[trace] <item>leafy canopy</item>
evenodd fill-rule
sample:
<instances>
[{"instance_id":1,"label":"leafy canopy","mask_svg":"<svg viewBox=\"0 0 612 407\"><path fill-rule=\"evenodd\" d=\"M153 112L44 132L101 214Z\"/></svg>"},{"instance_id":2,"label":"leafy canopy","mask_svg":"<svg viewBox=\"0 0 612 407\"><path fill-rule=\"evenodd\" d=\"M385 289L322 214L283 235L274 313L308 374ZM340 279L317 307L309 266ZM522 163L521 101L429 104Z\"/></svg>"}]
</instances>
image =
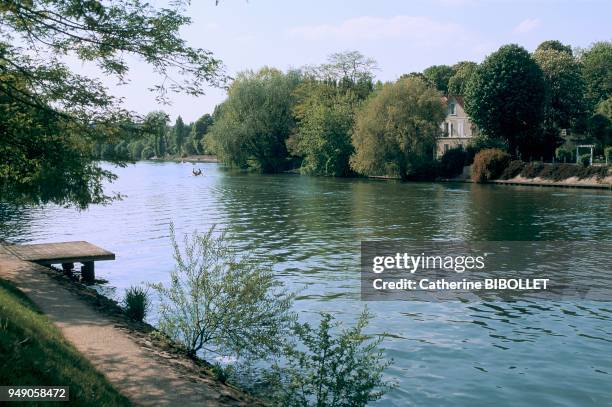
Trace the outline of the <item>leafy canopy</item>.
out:
<instances>
[{"instance_id":1,"label":"leafy canopy","mask_svg":"<svg viewBox=\"0 0 612 407\"><path fill-rule=\"evenodd\" d=\"M423 81L417 78L405 78L391 84L385 84L382 90L369 99L359 113L352 138L355 152L350 161L352 168L359 173L369 175L393 175L406 179L418 162L432 156L432 149L440 132L440 124L445 116L445 109L438 92L430 87Z\"/></svg>"},{"instance_id":2,"label":"leafy canopy","mask_svg":"<svg viewBox=\"0 0 612 407\"><path fill-rule=\"evenodd\" d=\"M113 178L109 172L102 170L93 163L92 145L96 142L115 142L123 136L125 125L134 121L135 116L121 107L121 100L112 96L98 80L74 73L64 61L69 57L96 65L105 75L113 76L123 83L128 81L129 71L128 59L135 57L149 64L161 79L151 87L161 101L168 101L168 92L184 92L194 95L202 94L206 85L222 85L226 79L221 62L206 50L189 47L179 35L180 29L191 21L183 13L188 1L174 1L170 7L158 9L140 0L113 0L107 1L85 0L2 0L0 5L0 113L2 120L0 146L6 164L0 172L0 191L3 197L24 202L74 204L82 207L92 202L104 202L109 198L103 194L102 183ZM50 179L54 180L48 185L40 185ZM50 191L50 185L54 185L56 190Z\"/></svg>"},{"instance_id":3,"label":"leafy canopy","mask_svg":"<svg viewBox=\"0 0 612 407\"><path fill-rule=\"evenodd\" d=\"M514 154L517 150L525 154L530 154L529 147L544 118L545 86L544 77L541 69L525 49L517 45L512 44L504 46L489 56L485 60L476 70L467 86L465 97L467 112L473 121L485 135L494 138L500 138L507 141L510 151Z\"/></svg>"}]
</instances>

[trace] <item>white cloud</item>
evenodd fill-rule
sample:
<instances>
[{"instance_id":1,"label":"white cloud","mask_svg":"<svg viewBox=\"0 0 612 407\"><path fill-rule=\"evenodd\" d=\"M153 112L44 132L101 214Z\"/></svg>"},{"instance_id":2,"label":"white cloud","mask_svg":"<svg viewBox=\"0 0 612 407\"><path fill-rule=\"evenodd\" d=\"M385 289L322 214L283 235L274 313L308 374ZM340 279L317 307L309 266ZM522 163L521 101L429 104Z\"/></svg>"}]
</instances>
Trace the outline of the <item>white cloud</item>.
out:
<instances>
[{"instance_id":1,"label":"white cloud","mask_svg":"<svg viewBox=\"0 0 612 407\"><path fill-rule=\"evenodd\" d=\"M401 15L387 18L367 16L352 18L338 24L307 25L292 28L288 33L292 36L314 41L321 40L368 40L397 39L418 41L423 45L430 45L442 42L454 41L467 36L466 30L459 24L436 21L428 17L414 16L405 16Z\"/></svg>"},{"instance_id":2,"label":"white cloud","mask_svg":"<svg viewBox=\"0 0 612 407\"><path fill-rule=\"evenodd\" d=\"M537 18L529 18L524 20L515 27L513 31L514 33L518 33L520 34L529 32L537 28L541 25L541 20Z\"/></svg>"}]
</instances>

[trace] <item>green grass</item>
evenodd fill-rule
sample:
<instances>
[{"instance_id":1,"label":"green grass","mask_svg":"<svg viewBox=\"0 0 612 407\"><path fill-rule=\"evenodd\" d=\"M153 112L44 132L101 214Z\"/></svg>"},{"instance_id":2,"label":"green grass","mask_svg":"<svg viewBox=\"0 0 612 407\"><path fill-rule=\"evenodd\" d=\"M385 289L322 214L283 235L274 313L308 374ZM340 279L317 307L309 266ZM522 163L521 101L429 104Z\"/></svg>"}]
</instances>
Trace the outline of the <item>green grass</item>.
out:
<instances>
[{"instance_id":1,"label":"green grass","mask_svg":"<svg viewBox=\"0 0 612 407\"><path fill-rule=\"evenodd\" d=\"M66 341L55 326L25 295L9 282L0 279L0 384L26 386L42 385L49 386L69 386L70 402L61 402L21 403L26 405L93 406L125 406L130 405L129 401L115 390L102 374L97 371L73 346Z\"/></svg>"}]
</instances>

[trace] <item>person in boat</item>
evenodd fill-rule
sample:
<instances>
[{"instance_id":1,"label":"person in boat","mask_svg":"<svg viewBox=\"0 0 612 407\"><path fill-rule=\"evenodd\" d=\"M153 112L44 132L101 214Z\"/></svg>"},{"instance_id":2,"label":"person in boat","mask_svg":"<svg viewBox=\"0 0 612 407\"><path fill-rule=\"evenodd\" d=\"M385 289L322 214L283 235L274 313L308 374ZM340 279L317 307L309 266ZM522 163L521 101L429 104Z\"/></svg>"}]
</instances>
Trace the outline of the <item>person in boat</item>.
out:
<instances>
[{"instance_id":1,"label":"person in boat","mask_svg":"<svg viewBox=\"0 0 612 407\"><path fill-rule=\"evenodd\" d=\"M202 170L198 168L196 171L196 169L192 169L192 173L194 176L198 176L202 175Z\"/></svg>"}]
</instances>

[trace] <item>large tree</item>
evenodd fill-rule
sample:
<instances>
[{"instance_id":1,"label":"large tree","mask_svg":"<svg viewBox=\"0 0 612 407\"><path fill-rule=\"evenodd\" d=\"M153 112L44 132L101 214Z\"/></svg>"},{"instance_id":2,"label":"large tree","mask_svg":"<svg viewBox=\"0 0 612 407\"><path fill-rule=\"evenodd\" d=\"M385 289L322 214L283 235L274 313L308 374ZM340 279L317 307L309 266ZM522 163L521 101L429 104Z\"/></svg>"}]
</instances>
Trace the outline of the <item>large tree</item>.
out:
<instances>
[{"instance_id":1,"label":"large tree","mask_svg":"<svg viewBox=\"0 0 612 407\"><path fill-rule=\"evenodd\" d=\"M447 65L435 65L424 69L423 74L427 79L431 83L435 86L437 90L444 94L448 94L448 84L449 80L454 73L453 68Z\"/></svg>"},{"instance_id":2,"label":"large tree","mask_svg":"<svg viewBox=\"0 0 612 407\"><path fill-rule=\"evenodd\" d=\"M540 155L551 156L560 141L560 129L571 127L584 114L584 85L579 64L573 56L565 50L561 51L540 46L532 56L543 71L546 87L544 127L543 141L545 142L543 150Z\"/></svg>"},{"instance_id":3,"label":"large tree","mask_svg":"<svg viewBox=\"0 0 612 407\"><path fill-rule=\"evenodd\" d=\"M129 80L128 59L135 57L147 62L160 77L159 83L152 86L160 100L168 101L168 91L181 91L196 95L202 94L206 84L222 84L225 79L220 62L207 51L189 47L178 33L191 20L183 14L186 1L173 2L170 6L158 9L139 0L80 1L48 0L7 0L0 3L0 113L3 117L0 141L4 164L0 173L0 192L3 197L24 202L52 202L82 206L106 200L102 187L104 181L112 178L112 174L99 168L94 162L93 146L95 142L116 143L122 133L122 125L134 118L97 80L72 72L64 60L68 57L95 64L106 76L115 76L121 83ZM53 174L53 182L49 182L49 174Z\"/></svg>"},{"instance_id":4,"label":"large tree","mask_svg":"<svg viewBox=\"0 0 612 407\"><path fill-rule=\"evenodd\" d=\"M570 45L566 45L557 40L547 40L538 45L535 52L544 51L548 51L550 50L565 53L571 56L574 54Z\"/></svg>"},{"instance_id":5,"label":"large tree","mask_svg":"<svg viewBox=\"0 0 612 407\"><path fill-rule=\"evenodd\" d=\"M350 174L349 159L353 151L351 140L351 133L354 121L354 111L359 101L352 91L344 91L320 82L309 82L301 84L297 93L299 101L296 105L294 111L297 122L295 133L288 139L287 143L290 153L303 158L300 170L304 174L337 176L346 176Z\"/></svg>"},{"instance_id":6,"label":"large tree","mask_svg":"<svg viewBox=\"0 0 612 407\"><path fill-rule=\"evenodd\" d=\"M359 113L352 139L355 151L350 161L353 169L359 173L369 175L392 175L407 179L417 164L423 160L432 157L436 138L440 133L440 124L445 116L445 109L438 93L419 78L404 78L394 83L384 85L382 90L370 98Z\"/></svg>"},{"instance_id":7,"label":"large tree","mask_svg":"<svg viewBox=\"0 0 612 407\"><path fill-rule=\"evenodd\" d=\"M588 49L581 51L579 58L582 66L582 72L586 86L586 97L589 110L594 111L599 103L607 99L612 96L612 42L607 41L605 42L597 42L593 44Z\"/></svg>"},{"instance_id":8,"label":"large tree","mask_svg":"<svg viewBox=\"0 0 612 407\"><path fill-rule=\"evenodd\" d=\"M189 131L189 127L185 125L185 124L180 114L175 121L175 123L172 129L173 141L174 152L180 156L183 152L183 146L188 136Z\"/></svg>"},{"instance_id":9,"label":"large tree","mask_svg":"<svg viewBox=\"0 0 612 407\"><path fill-rule=\"evenodd\" d=\"M464 61L456 64L453 67L454 74L450 78L448 81L448 94L453 95L464 95L466 91L467 84L476 70L478 65L476 63L468 61Z\"/></svg>"},{"instance_id":10,"label":"large tree","mask_svg":"<svg viewBox=\"0 0 612 407\"><path fill-rule=\"evenodd\" d=\"M529 147L537 139L544 116L545 90L545 83L543 74L541 69L525 49L517 45L505 45L489 56L485 60L477 69L467 86L465 98L466 109L473 121L485 135L494 138L500 138L508 142L509 149L512 154L520 153L529 157L532 153Z\"/></svg>"},{"instance_id":11,"label":"large tree","mask_svg":"<svg viewBox=\"0 0 612 407\"><path fill-rule=\"evenodd\" d=\"M295 101L294 91L300 80L300 73L291 71L284 73L276 69L266 67L256 72L248 71L240 73L229 88L227 100L219 107L214 124L209 135L214 149L221 161L227 164L242 167L251 167L269 173L278 172L286 169L289 163L286 142L294 127L294 120L292 112Z\"/></svg>"}]
</instances>

